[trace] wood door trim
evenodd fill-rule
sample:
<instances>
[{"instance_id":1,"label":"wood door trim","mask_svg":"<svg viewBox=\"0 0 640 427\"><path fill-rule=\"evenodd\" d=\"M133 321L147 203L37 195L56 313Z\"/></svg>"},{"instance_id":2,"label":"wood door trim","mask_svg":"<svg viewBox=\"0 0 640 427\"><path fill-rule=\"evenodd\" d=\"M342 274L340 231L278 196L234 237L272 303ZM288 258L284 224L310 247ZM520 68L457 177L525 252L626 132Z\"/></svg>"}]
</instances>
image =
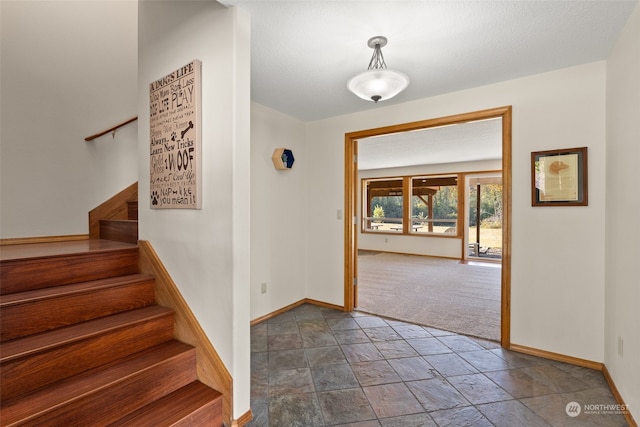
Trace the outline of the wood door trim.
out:
<instances>
[{"instance_id":1,"label":"wood door trim","mask_svg":"<svg viewBox=\"0 0 640 427\"><path fill-rule=\"evenodd\" d=\"M512 106L506 106L490 109L436 118L389 126L358 131L345 134L345 182L344 187L345 201L344 218L344 311L353 311L355 304L355 294L357 283L357 221L355 217L357 210L357 147L358 139L374 136L441 126L493 118L502 118L502 162L503 184L503 253L501 287L501 345L505 348L510 348L511 288L511 209L512 197L511 193L512 185L511 175L512 161L511 140L512 122Z\"/></svg>"}]
</instances>

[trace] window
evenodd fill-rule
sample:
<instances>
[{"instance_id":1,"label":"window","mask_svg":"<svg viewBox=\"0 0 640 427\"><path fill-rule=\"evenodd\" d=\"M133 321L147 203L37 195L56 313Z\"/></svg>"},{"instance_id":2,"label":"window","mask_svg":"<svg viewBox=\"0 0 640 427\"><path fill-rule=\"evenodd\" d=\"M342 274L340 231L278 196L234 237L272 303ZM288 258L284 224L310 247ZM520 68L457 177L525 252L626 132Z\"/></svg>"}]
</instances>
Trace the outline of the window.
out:
<instances>
[{"instance_id":1,"label":"window","mask_svg":"<svg viewBox=\"0 0 640 427\"><path fill-rule=\"evenodd\" d=\"M412 208L411 212L412 226L412 233L442 233L457 235L458 191L457 176L445 176L431 177L411 177L412 197Z\"/></svg>"},{"instance_id":2,"label":"window","mask_svg":"<svg viewBox=\"0 0 640 427\"><path fill-rule=\"evenodd\" d=\"M363 193L368 196L364 199L367 203L363 211L367 213L363 218L363 226L366 231L384 231L389 232L402 233L403 227L403 178L380 180L364 180Z\"/></svg>"},{"instance_id":3,"label":"window","mask_svg":"<svg viewBox=\"0 0 640 427\"><path fill-rule=\"evenodd\" d=\"M399 177L380 179L363 179L362 191L363 211L362 232L382 232L421 235L428 234L457 235L458 207L458 175L438 176ZM403 194L411 194L411 198L405 198Z\"/></svg>"}]
</instances>

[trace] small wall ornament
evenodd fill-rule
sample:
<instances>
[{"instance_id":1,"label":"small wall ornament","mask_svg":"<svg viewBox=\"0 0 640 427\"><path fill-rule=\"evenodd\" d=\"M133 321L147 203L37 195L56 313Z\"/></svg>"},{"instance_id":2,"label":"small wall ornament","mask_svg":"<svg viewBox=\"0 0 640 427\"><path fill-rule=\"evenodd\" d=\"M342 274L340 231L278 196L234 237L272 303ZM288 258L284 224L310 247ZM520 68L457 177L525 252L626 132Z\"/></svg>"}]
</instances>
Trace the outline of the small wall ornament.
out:
<instances>
[{"instance_id":1,"label":"small wall ornament","mask_svg":"<svg viewBox=\"0 0 640 427\"><path fill-rule=\"evenodd\" d=\"M273 153L272 158L274 166L278 170L287 170L291 169L295 160L292 152L290 149L282 148L276 148Z\"/></svg>"}]
</instances>

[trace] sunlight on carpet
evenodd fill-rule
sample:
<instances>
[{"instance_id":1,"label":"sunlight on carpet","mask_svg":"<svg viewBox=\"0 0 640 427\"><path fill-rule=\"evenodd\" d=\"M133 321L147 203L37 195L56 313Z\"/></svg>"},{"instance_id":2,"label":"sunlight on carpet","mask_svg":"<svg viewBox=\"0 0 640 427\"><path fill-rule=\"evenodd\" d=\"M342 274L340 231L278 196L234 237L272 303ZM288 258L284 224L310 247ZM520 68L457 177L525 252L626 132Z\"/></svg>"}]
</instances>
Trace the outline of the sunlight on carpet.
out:
<instances>
[{"instance_id":1,"label":"sunlight on carpet","mask_svg":"<svg viewBox=\"0 0 640 427\"><path fill-rule=\"evenodd\" d=\"M358 257L358 310L372 313L387 317L496 341L500 341L500 297L501 269L480 264L462 264L457 260L388 253L376 253Z\"/></svg>"}]
</instances>

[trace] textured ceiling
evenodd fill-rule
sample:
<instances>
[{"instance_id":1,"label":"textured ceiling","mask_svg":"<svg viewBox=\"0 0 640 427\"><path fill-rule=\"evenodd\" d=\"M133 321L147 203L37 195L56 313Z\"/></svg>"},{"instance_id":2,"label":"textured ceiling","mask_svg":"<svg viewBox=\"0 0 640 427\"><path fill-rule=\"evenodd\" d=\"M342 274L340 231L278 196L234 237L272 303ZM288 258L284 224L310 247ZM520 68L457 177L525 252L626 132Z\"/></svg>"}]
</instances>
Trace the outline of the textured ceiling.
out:
<instances>
[{"instance_id":1,"label":"textured ceiling","mask_svg":"<svg viewBox=\"0 0 640 427\"><path fill-rule=\"evenodd\" d=\"M459 90L594 61L606 59L613 44L638 0L584 0L440 1L367 1L355 0L329 1L295 0L219 0L222 4L245 9L251 15L252 77L252 100L305 121L310 121ZM366 44L369 37L385 35L390 41L383 51L387 66L404 72L412 79L408 89L393 99L377 105L360 99L346 90L346 80L367 68L372 51Z\"/></svg>"},{"instance_id":2,"label":"textured ceiling","mask_svg":"<svg viewBox=\"0 0 640 427\"><path fill-rule=\"evenodd\" d=\"M491 119L453 125L430 128L422 130L385 135L362 139L358 141L358 168L362 170L434 164L456 163L483 160L500 159L502 155L502 119Z\"/></svg>"}]
</instances>

